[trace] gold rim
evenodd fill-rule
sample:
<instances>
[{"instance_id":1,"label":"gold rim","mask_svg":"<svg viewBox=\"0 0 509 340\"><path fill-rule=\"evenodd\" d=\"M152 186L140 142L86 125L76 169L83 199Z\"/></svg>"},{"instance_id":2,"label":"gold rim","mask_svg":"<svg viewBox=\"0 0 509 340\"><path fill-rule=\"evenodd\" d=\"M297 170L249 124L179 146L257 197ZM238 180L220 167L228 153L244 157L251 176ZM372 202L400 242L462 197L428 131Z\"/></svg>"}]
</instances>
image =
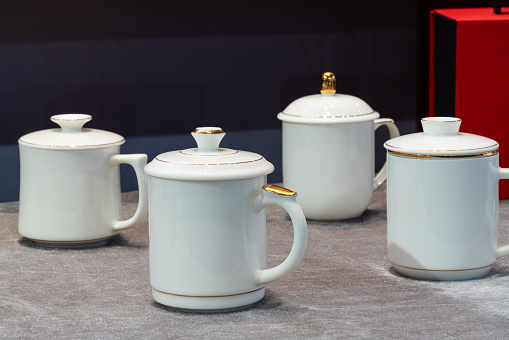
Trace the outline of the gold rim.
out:
<instances>
[{"instance_id":1,"label":"gold rim","mask_svg":"<svg viewBox=\"0 0 509 340\"><path fill-rule=\"evenodd\" d=\"M364 114L353 115L337 116L305 116L289 114L284 112L282 112L282 114L295 117L310 118L342 118L355 117L371 115L375 113L375 111L372 112Z\"/></svg>"},{"instance_id":2,"label":"gold rim","mask_svg":"<svg viewBox=\"0 0 509 340\"><path fill-rule=\"evenodd\" d=\"M439 122L448 123L452 122L455 123L463 121L459 118L452 117L451 116L449 120L440 120L432 119L435 117L428 117L426 118L422 118L421 121L434 122ZM439 118L438 116L437 118Z\"/></svg>"},{"instance_id":3,"label":"gold rim","mask_svg":"<svg viewBox=\"0 0 509 340\"><path fill-rule=\"evenodd\" d=\"M158 290L153 287L151 288L154 290L160 293L166 294L169 295L183 297L202 298L213 298L228 297L244 295L252 293L260 290L264 288L266 286L262 286L262 287L252 291L242 293L226 295L208 296L202 296L186 295L170 293Z\"/></svg>"},{"instance_id":4,"label":"gold rim","mask_svg":"<svg viewBox=\"0 0 509 340\"><path fill-rule=\"evenodd\" d=\"M500 144L496 142L495 144L484 147L478 148L465 149L451 150L446 150L451 152L462 151L469 151L480 150L495 147L499 145ZM385 145L386 145L389 147L397 149L405 149L405 148L393 146L389 144L386 141ZM420 150L418 151L427 152L434 152L438 150ZM498 151L498 148L497 149Z\"/></svg>"},{"instance_id":5,"label":"gold rim","mask_svg":"<svg viewBox=\"0 0 509 340\"><path fill-rule=\"evenodd\" d=\"M194 154L186 153L182 151L180 151L180 154L193 156L197 155L202 156L223 156L230 155L238 153L238 150L234 150L236 151L230 153L216 154L206 155L208 154Z\"/></svg>"},{"instance_id":6,"label":"gold rim","mask_svg":"<svg viewBox=\"0 0 509 340\"><path fill-rule=\"evenodd\" d=\"M498 154L498 148L497 150L490 152L480 154L464 155L431 155L411 154L405 153L388 150L388 153L392 155L400 157L413 158L466 158L483 157L492 156Z\"/></svg>"},{"instance_id":7,"label":"gold rim","mask_svg":"<svg viewBox=\"0 0 509 340\"><path fill-rule=\"evenodd\" d=\"M221 129L206 129L204 130L196 129L192 132L194 133L201 134L217 134L226 133Z\"/></svg>"},{"instance_id":8,"label":"gold rim","mask_svg":"<svg viewBox=\"0 0 509 340\"><path fill-rule=\"evenodd\" d=\"M202 165L200 166L209 165L229 165L238 164L249 163L259 161L263 159L263 157L261 157L258 159L253 160L249 161L240 162L224 163L202 163L196 164L171 162L162 160L156 157L155 159L161 162L172 164L192 165Z\"/></svg>"},{"instance_id":9,"label":"gold rim","mask_svg":"<svg viewBox=\"0 0 509 340\"><path fill-rule=\"evenodd\" d=\"M53 117L50 117L50 120L54 122L61 121L76 121L87 120L91 120L92 118L92 116L87 117L83 118L73 118L75 119L67 118L52 118L55 116L51 116Z\"/></svg>"},{"instance_id":10,"label":"gold rim","mask_svg":"<svg viewBox=\"0 0 509 340\"><path fill-rule=\"evenodd\" d=\"M409 267L396 264L392 262L389 262L394 266L400 267L402 268L415 270L424 271L446 272L453 272L468 271L482 269L490 267L494 265L496 263L493 263L489 265L481 267L468 269L459 269L453 270L455 269L447 270L436 270L424 269Z\"/></svg>"},{"instance_id":11,"label":"gold rim","mask_svg":"<svg viewBox=\"0 0 509 340\"><path fill-rule=\"evenodd\" d=\"M76 146L62 145L48 145L32 143L24 141L20 139L18 141L19 143L32 145L44 147L49 148L64 148L69 149L82 148L86 148L102 146L109 145L119 144L120 143L125 142L125 138L117 142L107 143L103 144L89 145Z\"/></svg>"},{"instance_id":12,"label":"gold rim","mask_svg":"<svg viewBox=\"0 0 509 340\"><path fill-rule=\"evenodd\" d=\"M289 196L295 196L297 193L286 188L276 185L265 185L261 188L264 190L268 192L273 193L278 195Z\"/></svg>"}]
</instances>

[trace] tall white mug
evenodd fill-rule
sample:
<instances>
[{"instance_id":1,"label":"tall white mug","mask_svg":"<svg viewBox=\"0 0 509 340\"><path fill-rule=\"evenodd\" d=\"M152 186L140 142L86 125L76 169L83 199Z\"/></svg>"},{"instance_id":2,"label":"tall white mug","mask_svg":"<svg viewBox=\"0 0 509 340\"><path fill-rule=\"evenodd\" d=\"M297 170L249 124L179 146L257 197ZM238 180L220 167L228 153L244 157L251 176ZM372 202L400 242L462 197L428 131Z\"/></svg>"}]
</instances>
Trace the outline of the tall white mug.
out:
<instances>
[{"instance_id":1,"label":"tall white mug","mask_svg":"<svg viewBox=\"0 0 509 340\"><path fill-rule=\"evenodd\" d=\"M299 193L298 201L302 208L307 219L327 221L334 220L347 220L357 218L366 210L374 190L386 180L386 165L375 175L374 156L375 130L383 125L388 127L391 139L399 135L399 131L392 119L383 118L367 104L357 97L335 93L335 76L331 73L324 73L321 94L303 97L291 103L278 117L282 121L283 147L283 184Z\"/></svg>"},{"instance_id":2,"label":"tall white mug","mask_svg":"<svg viewBox=\"0 0 509 340\"><path fill-rule=\"evenodd\" d=\"M223 311L246 307L264 298L266 284L290 273L299 263L303 257L307 241L307 225L295 192L275 185L266 185L266 175L273 171L273 166L261 156L255 153L219 148L219 143L224 133L219 127L204 127L196 130L193 134L198 144L198 148L169 152L158 156L145 167L149 185L150 282L154 299L158 302L173 308L196 311ZM273 204L281 206L288 212L294 227L293 247L285 261L273 268L267 268L267 234L266 207Z\"/></svg>"}]
</instances>

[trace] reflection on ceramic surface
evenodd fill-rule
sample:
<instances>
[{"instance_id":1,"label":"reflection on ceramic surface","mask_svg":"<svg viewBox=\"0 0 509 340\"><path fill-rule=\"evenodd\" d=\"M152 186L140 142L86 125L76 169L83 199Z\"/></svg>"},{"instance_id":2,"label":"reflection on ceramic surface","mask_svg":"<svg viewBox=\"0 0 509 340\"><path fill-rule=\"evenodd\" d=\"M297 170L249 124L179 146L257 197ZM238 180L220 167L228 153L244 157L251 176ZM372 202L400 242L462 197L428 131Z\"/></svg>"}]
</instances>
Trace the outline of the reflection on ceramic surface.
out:
<instances>
[{"instance_id":1,"label":"reflection on ceramic surface","mask_svg":"<svg viewBox=\"0 0 509 340\"><path fill-rule=\"evenodd\" d=\"M300 193L298 200L307 218L311 220L346 220L358 217L364 212L368 205L373 191L386 180L386 165L374 176L374 130L385 124L389 129L391 138L399 136L399 131L391 119L379 119L380 115L367 104L357 97L341 94L335 94L335 89L331 88L333 74L325 73L322 94L303 97L293 102L277 116L283 123L283 177L284 185Z\"/></svg>"},{"instance_id":2,"label":"reflection on ceramic surface","mask_svg":"<svg viewBox=\"0 0 509 340\"><path fill-rule=\"evenodd\" d=\"M220 311L244 307L262 299L265 291L265 284L286 275L298 265L305 251L307 239L307 229L304 216L291 191L266 186L266 175L273 170L273 166L260 156L252 153L222 149L218 148L220 139L212 134L203 134L199 136L193 135L199 142L199 148L172 152L160 155L145 167L149 178L150 280L153 290L153 297L159 303L176 308L198 311ZM288 211L294 224L294 243L288 258L277 267L266 269L267 228L265 207L272 204L280 205Z\"/></svg>"},{"instance_id":3,"label":"reflection on ceramic surface","mask_svg":"<svg viewBox=\"0 0 509 340\"><path fill-rule=\"evenodd\" d=\"M20 156L20 208L18 229L20 234L45 246L62 247L78 247L100 245L123 229L132 226L146 216L147 209L146 196L146 181L143 169L146 163L146 154L120 155L120 146L124 141L121 136L104 131L80 128L86 121L91 120L90 115L55 115L51 119L64 126L60 129L54 129L35 132L21 137L19 142ZM140 193L139 205L134 216L126 221L121 221L120 179L118 164L127 163L134 167L137 176Z\"/></svg>"},{"instance_id":4,"label":"reflection on ceramic surface","mask_svg":"<svg viewBox=\"0 0 509 340\"><path fill-rule=\"evenodd\" d=\"M387 205L387 236L388 258L398 273L415 278L434 280L458 280L475 278L487 274L497 258L509 254L509 247L497 247L498 233L498 179L509 178L506 170L498 168L499 155L493 149L493 140L473 135L460 137L458 123L455 132L441 126L432 126L433 133L428 132L428 124L423 124L425 129L424 133L393 140L386 142L388 154ZM477 143L478 157L470 153L472 142ZM443 138L447 139L439 149L431 150L432 146L438 145ZM447 144L450 137L456 138L456 143ZM413 149L404 149L405 145L409 145ZM440 118L436 118L435 123L440 123ZM405 144L405 139L412 141ZM484 157L486 151L491 153Z\"/></svg>"}]
</instances>

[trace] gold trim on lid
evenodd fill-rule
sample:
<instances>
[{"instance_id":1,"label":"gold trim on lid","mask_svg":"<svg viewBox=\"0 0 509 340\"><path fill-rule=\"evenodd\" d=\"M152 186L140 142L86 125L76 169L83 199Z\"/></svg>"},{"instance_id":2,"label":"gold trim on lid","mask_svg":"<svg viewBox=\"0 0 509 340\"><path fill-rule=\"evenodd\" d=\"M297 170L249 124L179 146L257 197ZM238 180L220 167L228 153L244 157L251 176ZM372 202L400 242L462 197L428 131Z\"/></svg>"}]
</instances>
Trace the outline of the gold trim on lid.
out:
<instances>
[{"instance_id":1,"label":"gold trim on lid","mask_svg":"<svg viewBox=\"0 0 509 340\"><path fill-rule=\"evenodd\" d=\"M332 94L336 93L336 78L333 72L326 72L322 74L321 94Z\"/></svg>"},{"instance_id":2,"label":"gold trim on lid","mask_svg":"<svg viewBox=\"0 0 509 340\"><path fill-rule=\"evenodd\" d=\"M83 118L53 118L56 116L52 116L51 118L50 116L50 120L56 123L59 122L70 122L86 120L90 121L92 118L91 116Z\"/></svg>"},{"instance_id":3,"label":"gold trim on lid","mask_svg":"<svg viewBox=\"0 0 509 340\"><path fill-rule=\"evenodd\" d=\"M193 133L202 134L217 134L226 133L220 128L196 128L193 132Z\"/></svg>"},{"instance_id":4,"label":"gold trim on lid","mask_svg":"<svg viewBox=\"0 0 509 340\"><path fill-rule=\"evenodd\" d=\"M225 153L207 154L198 154L200 155L198 156L213 157L222 156L236 154L240 151L234 150L230 150L233 151L229 153ZM183 151L180 151L180 154L185 155L195 156L198 155L197 153L187 153Z\"/></svg>"},{"instance_id":5,"label":"gold trim on lid","mask_svg":"<svg viewBox=\"0 0 509 340\"><path fill-rule=\"evenodd\" d=\"M64 144L60 145L54 144L56 145L50 145L33 143L24 141L21 138L17 141L22 144L27 144L44 147L46 149L64 148L72 150L72 149L81 148L99 147L101 146L119 144L126 142L124 138L116 142L107 143L101 144L79 145L66 145Z\"/></svg>"},{"instance_id":6,"label":"gold trim on lid","mask_svg":"<svg viewBox=\"0 0 509 340\"><path fill-rule=\"evenodd\" d=\"M454 123L461 122L463 121L459 118L455 117L444 117L435 116L431 117L425 117L421 119L421 121L430 122L452 123L450 122Z\"/></svg>"},{"instance_id":7,"label":"gold trim on lid","mask_svg":"<svg viewBox=\"0 0 509 340\"><path fill-rule=\"evenodd\" d=\"M498 149L493 151L484 153L474 154L460 154L456 155L452 154L434 155L416 154L412 154L388 150L388 154L389 154L400 157L417 158L466 158L483 157L492 156L498 154Z\"/></svg>"},{"instance_id":8,"label":"gold trim on lid","mask_svg":"<svg viewBox=\"0 0 509 340\"><path fill-rule=\"evenodd\" d=\"M203 166L222 165L227 165L238 164L249 163L259 161L263 159L263 156L257 159L239 162L235 162L217 163L183 163L167 161L155 157L155 160L166 163L174 164L189 165L198 165Z\"/></svg>"},{"instance_id":9,"label":"gold trim on lid","mask_svg":"<svg viewBox=\"0 0 509 340\"><path fill-rule=\"evenodd\" d=\"M289 196L293 196L297 195L297 193L286 188L280 186L274 185L265 185L261 188L264 190L268 192L273 193L278 195Z\"/></svg>"},{"instance_id":10,"label":"gold trim on lid","mask_svg":"<svg viewBox=\"0 0 509 340\"><path fill-rule=\"evenodd\" d=\"M296 117L313 118L347 118L363 116L371 115L375 113L373 110L372 112L354 115L333 116L328 116L324 115L320 116L305 116L290 114L283 112L281 113L284 115Z\"/></svg>"}]
</instances>

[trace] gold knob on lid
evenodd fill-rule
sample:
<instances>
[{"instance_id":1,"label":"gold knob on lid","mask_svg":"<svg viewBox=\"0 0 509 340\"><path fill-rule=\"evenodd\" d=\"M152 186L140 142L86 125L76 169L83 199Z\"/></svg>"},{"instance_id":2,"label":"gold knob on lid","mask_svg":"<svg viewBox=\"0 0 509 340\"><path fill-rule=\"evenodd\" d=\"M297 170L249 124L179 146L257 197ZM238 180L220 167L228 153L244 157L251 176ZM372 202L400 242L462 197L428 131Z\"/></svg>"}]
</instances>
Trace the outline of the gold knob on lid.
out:
<instances>
[{"instance_id":1,"label":"gold knob on lid","mask_svg":"<svg viewBox=\"0 0 509 340\"><path fill-rule=\"evenodd\" d=\"M219 127L198 127L191 133L193 137L197 143L198 151L203 152L215 152L219 150L219 145L221 141L225 135L225 132Z\"/></svg>"},{"instance_id":2,"label":"gold knob on lid","mask_svg":"<svg viewBox=\"0 0 509 340\"><path fill-rule=\"evenodd\" d=\"M197 127L193 132L193 133L204 134L217 134L226 133L219 127Z\"/></svg>"},{"instance_id":3,"label":"gold knob on lid","mask_svg":"<svg viewBox=\"0 0 509 340\"><path fill-rule=\"evenodd\" d=\"M322 78L321 93L324 94L332 94L336 93L336 78L333 72L326 72L322 74Z\"/></svg>"}]
</instances>

